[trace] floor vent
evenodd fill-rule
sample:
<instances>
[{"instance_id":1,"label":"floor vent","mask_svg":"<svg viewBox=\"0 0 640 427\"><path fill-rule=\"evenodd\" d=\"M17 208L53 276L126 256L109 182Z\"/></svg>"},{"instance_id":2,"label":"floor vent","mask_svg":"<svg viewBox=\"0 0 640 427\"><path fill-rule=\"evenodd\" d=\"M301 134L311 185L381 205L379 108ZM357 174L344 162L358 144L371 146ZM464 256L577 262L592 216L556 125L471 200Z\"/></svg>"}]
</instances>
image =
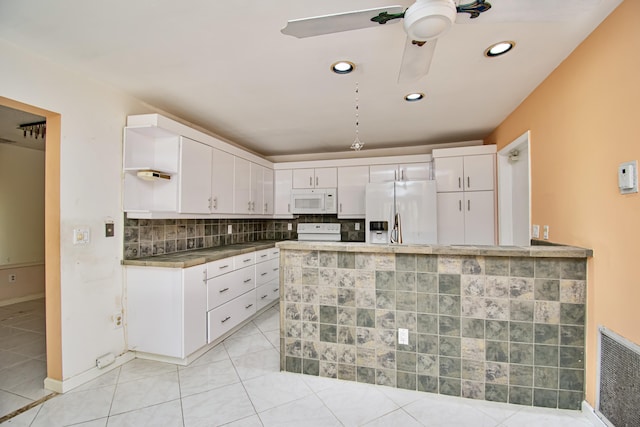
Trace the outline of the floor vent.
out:
<instances>
[{"instance_id":1,"label":"floor vent","mask_svg":"<svg viewBox=\"0 0 640 427\"><path fill-rule=\"evenodd\" d=\"M600 327L599 360L599 380L597 410L600 416L611 425L617 427L635 427L640 426L640 347L617 334L603 327Z\"/></svg>"}]
</instances>

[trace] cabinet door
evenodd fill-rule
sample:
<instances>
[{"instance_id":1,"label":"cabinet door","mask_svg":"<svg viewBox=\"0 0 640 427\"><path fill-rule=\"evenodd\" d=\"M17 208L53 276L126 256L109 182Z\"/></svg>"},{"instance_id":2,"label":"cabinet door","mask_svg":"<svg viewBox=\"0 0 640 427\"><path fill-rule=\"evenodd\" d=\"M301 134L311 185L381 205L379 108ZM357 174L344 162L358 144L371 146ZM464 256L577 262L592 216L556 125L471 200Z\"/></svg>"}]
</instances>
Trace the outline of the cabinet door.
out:
<instances>
[{"instance_id":1,"label":"cabinet door","mask_svg":"<svg viewBox=\"0 0 640 427\"><path fill-rule=\"evenodd\" d=\"M210 213L211 181L212 166L211 162L212 156L211 152L212 148L204 144L191 140L187 138L181 137L180 150L179 188L178 197L179 202L178 211L181 213Z\"/></svg>"},{"instance_id":2,"label":"cabinet door","mask_svg":"<svg viewBox=\"0 0 640 427\"><path fill-rule=\"evenodd\" d=\"M478 191L476 192L465 192L465 200L464 204L465 216L465 239L464 243L472 245L495 245L495 212L494 191Z\"/></svg>"},{"instance_id":3,"label":"cabinet door","mask_svg":"<svg viewBox=\"0 0 640 427\"><path fill-rule=\"evenodd\" d=\"M293 169L293 188L314 188L315 184L314 169Z\"/></svg>"},{"instance_id":4,"label":"cabinet door","mask_svg":"<svg viewBox=\"0 0 640 427\"><path fill-rule=\"evenodd\" d=\"M355 217L361 218L365 216L366 205L365 201L366 189L366 185L369 180L369 166L351 166L338 168L338 217L342 218Z\"/></svg>"},{"instance_id":5,"label":"cabinet door","mask_svg":"<svg viewBox=\"0 0 640 427\"><path fill-rule=\"evenodd\" d=\"M262 213L269 215L272 215L274 212L274 172L272 169L264 168L263 171L263 191L264 197L263 204L264 208Z\"/></svg>"},{"instance_id":6,"label":"cabinet door","mask_svg":"<svg viewBox=\"0 0 640 427\"><path fill-rule=\"evenodd\" d=\"M373 183L388 182L392 182L398 180L398 165L371 165L369 169L370 169L370 173L369 182Z\"/></svg>"},{"instance_id":7,"label":"cabinet door","mask_svg":"<svg viewBox=\"0 0 640 427\"><path fill-rule=\"evenodd\" d=\"M463 191L463 157L443 157L434 160L436 182L437 184L437 191L440 192Z\"/></svg>"},{"instance_id":8,"label":"cabinet door","mask_svg":"<svg viewBox=\"0 0 640 427\"><path fill-rule=\"evenodd\" d=\"M263 214L264 203L263 182L264 184L263 170L266 169L257 164L251 163L251 194L250 199L251 205L250 210L252 214Z\"/></svg>"},{"instance_id":9,"label":"cabinet door","mask_svg":"<svg viewBox=\"0 0 640 427\"><path fill-rule=\"evenodd\" d=\"M494 190L494 154L486 154L484 155L464 156L464 187L465 191L479 191Z\"/></svg>"},{"instance_id":10,"label":"cabinet door","mask_svg":"<svg viewBox=\"0 0 640 427\"><path fill-rule=\"evenodd\" d=\"M398 166L399 174L399 180L406 181L427 180L431 179L431 163L412 163Z\"/></svg>"},{"instance_id":11,"label":"cabinet door","mask_svg":"<svg viewBox=\"0 0 640 427\"><path fill-rule=\"evenodd\" d=\"M331 168L318 168L314 170L315 176L315 183L314 181L315 188L336 188L338 183L337 178L337 168L333 167Z\"/></svg>"},{"instance_id":12,"label":"cabinet door","mask_svg":"<svg viewBox=\"0 0 640 427\"><path fill-rule=\"evenodd\" d=\"M184 351L183 358L207 344L207 291L205 278L206 276L206 266L201 265L188 268L182 269L183 289L183 345Z\"/></svg>"},{"instance_id":13,"label":"cabinet door","mask_svg":"<svg viewBox=\"0 0 640 427\"><path fill-rule=\"evenodd\" d=\"M275 215L284 215L291 216L291 208L290 204L291 190L293 187L293 179L292 170L275 170L275 180L274 211Z\"/></svg>"},{"instance_id":14,"label":"cabinet door","mask_svg":"<svg viewBox=\"0 0 640 427\"><path fill-rule=\"evenodd\" d=\"M465 244L465 214L463 209L464 199L464 192L451 192L449 193L437 193L437 200L438 224L438 244Z\"/></svg>"},{"instance_id":15,"label":"cabinet door","mask_svg":"<svg viewBox=\"0 0 640 427\"><path fill-rule=\"evenodd\" d=\"M251 191L251 165L249 161L238 157L234 157L234 213L239 214L245 214L250 213Z\"/></svg>"},{"instance_id":16,"label":"cabinet door","mask_svg":"<svg viewBox=\"0 0 640 427\"><path fill-rule=\"evenodd\" d=\"M233 213L234 203L233 185L229 184L234 176L234 157L233 155L217 149L213 149L212 160L212 179L211 183L212 189L211 195L212 199L211 204L211 213Z\"/></svg>"}]
</instances>

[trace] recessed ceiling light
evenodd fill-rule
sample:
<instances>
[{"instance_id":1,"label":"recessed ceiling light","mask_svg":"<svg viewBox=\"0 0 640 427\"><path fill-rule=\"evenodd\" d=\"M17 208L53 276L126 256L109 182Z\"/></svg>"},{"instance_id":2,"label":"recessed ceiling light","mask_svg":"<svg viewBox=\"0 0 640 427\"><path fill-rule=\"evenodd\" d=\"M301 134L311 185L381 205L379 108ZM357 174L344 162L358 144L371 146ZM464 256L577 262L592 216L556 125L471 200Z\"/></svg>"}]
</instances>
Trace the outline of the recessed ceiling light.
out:
<instances>
[{"instance_id":1,"label":"recessed ceiling light","mask_svg":"<svg viewBox=\"0 0 640 427\"><path fill-rule=\"evenodd\" d=\"M338 61L331 65L331 69L334 73L339 74L348 74L352 72L355 68L355 64L351 62L347 61Z\"/></svg>"},{"instance_id":2,"label":"recessed ceiling light","mask_svg":"<svg viewBox=\"0 0 640 427\"><path fill-rule=\"evenodd\" d=\"M485 50L484 55L488 57L494 57L502 55L509 51L515 46L515 42L511 41L503 41L494 44Z\"/></svg>"},{"instance_id":3,"label":"recessed ceiling light","mask_svg":"<svg viewBox=\"0 0 640 427\"><path fill-rule=\"evenodd\" d=\"M404 99L409 102L413 102L418 101L424 98L424 94L422 93L410 93L405 96Z\"/></svg>"}]
</instances>

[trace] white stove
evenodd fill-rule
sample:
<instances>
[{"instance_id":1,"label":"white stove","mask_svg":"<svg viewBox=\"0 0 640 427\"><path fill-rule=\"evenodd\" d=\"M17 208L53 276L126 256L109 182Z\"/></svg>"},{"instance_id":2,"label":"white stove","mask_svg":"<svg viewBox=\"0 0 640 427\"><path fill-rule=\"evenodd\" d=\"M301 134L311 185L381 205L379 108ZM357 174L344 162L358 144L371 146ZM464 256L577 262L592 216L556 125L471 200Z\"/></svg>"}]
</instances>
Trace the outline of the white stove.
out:
<instances>
[{"instance_id":1,"label":"white stove","mask_svg":"<svg viewBox=\"0 0 640 427\"><path fill-rule=\"evenodd\" d=\"M341 228L341 223L300 223L297 225L298 241L341 241L341 236L340 232Z\"/></svg>"}]
</instances>

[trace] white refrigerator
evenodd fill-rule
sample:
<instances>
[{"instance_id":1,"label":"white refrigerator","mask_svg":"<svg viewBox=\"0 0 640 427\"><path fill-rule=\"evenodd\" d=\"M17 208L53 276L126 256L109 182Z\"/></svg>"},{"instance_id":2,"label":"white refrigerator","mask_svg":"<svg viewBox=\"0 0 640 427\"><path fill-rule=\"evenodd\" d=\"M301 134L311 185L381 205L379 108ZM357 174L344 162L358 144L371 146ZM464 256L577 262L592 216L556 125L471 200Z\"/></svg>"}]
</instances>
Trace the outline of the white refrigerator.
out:
<instances>
[{"instance_id":1,"label":"white refrigerator","mask_svg":"<svg viewBox=\"0 0 640 427\"><path fill-rule=\"evenodd\" d=\"M437 244L437 210L436 181L402 181L378 183L369 183L366 187L366 211L365 234L367 243L429 244Z\"/></svg>"}]
</instances>

